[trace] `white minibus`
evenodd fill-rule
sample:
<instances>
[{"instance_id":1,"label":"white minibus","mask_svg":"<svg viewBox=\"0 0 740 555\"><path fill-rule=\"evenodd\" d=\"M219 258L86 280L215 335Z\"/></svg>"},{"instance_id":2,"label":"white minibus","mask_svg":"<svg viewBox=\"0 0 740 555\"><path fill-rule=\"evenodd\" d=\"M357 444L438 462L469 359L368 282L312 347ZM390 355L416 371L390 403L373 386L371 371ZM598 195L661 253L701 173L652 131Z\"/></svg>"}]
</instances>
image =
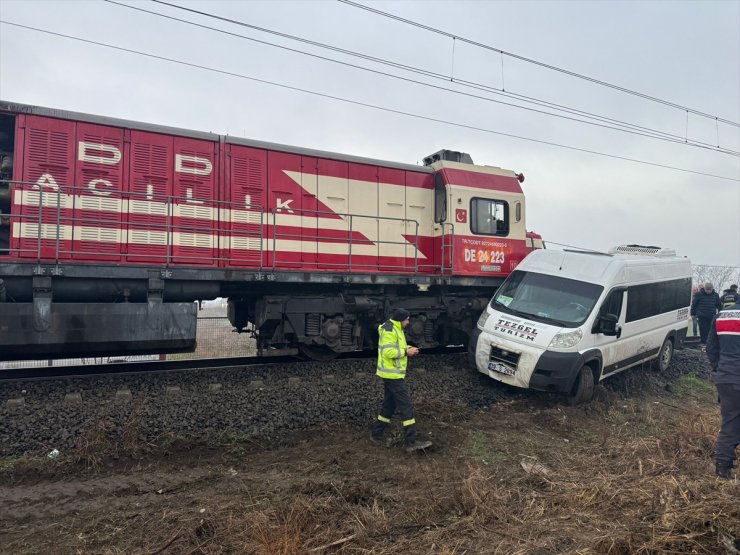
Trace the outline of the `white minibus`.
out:
<instances>
[{"instance_id":1,"label":"white minibus","mask_svg":"<svg viewBox=\"0 0 740 555\"><path fill-rule=\"evenodd\" d=\"M686 333L691 297L691 265L689 259L677 257L672 249L634 245L612 248L608 253L566 250L535 250L525 258L499 288L477 322L475 360L478 371L496 380L518 387L565 393L575 404L592 399L595 383L625 369L651 361L663 372L671 362L674 349L681 348Z\"/></svg>"}]
</instances>

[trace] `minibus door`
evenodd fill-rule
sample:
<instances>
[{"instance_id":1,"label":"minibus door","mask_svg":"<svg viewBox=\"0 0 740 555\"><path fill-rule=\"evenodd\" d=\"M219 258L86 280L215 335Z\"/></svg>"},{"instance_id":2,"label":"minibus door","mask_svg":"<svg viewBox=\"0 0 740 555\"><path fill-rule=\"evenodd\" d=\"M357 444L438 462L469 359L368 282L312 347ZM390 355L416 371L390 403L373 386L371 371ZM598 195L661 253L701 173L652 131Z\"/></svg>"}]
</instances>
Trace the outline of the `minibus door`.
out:
<instances>
[{"instance_id":1,"label":"minibus door","mask_svg":"<svg viewBox=\"0 0 740 555\"><path fill-rule=\"evenodd\" d=\"M625 306L624 297L626 288L618 288L611 291L599 309L598 315L593 327L594 339L594 347L600 350L602 357L602 376L620 369L619 362L625 358L623 351L624 344L620 339L625 316Z\"/></svg>"}]
</instances>

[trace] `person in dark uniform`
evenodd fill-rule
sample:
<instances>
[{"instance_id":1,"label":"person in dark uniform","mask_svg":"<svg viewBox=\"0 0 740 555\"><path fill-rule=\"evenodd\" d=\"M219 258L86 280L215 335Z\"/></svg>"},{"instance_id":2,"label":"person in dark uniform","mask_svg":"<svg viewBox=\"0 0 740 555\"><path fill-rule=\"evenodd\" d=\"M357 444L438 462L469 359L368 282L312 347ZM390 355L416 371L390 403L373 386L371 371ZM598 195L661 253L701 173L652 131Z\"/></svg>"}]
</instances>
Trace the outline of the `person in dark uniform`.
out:
<instances>
[{"instance_id":1,"label":"person in dark uniform","mask_svg":"<svg viewBox=\"0 0 740 555\"><path fill-rule=\"evenodd\" d=\"M418 355L419 348L407 346L404 329L410 323L410 314L406 309L396 308L392 313L391 318L378 327L379 337L376 375L382 378L384 386L384 399L381 410L373 427L371 437L374 442L382 441L383 434L397 408L403 420L405 449L409 452L426 449L432 446L432 441L417 441L416 436L416 423L412 402L405 379L408 357Z\"/></svg>"},{"instance_id":2,"label":"person in dark uniform","mask_svg":"<svg viewBox=\"0 0 740 555\"><path fill-rule=\"evenodd\" d=\"M740 295L738 292L738 285L734 284L724 291L720 298L723 307L726 308L740 302Z\"/></svg>"},{"instance_id":3,"label":"person in dark uniform","mask_svg":"<svg viewBox=\"0 0 740 555\"><path fill-rule=\"evenodd\" d=\"M716 441L714 458L716 463L715 470L717 476L728 479L732 478L733 463L736 459L736 450L740 442L740 301L720 312L712 323L709 331L706 352L713 370L712 378L718 390L721 418L721 426Z\"/></svg>"}]
</instances>

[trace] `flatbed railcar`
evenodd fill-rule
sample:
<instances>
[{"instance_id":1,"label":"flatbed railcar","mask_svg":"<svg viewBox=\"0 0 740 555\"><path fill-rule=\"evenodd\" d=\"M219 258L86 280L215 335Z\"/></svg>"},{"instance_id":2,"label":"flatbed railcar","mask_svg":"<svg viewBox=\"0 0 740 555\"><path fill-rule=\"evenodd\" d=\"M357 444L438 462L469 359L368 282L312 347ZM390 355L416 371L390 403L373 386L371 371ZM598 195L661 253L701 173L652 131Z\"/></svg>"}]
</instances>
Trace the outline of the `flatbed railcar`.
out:
<instances>
[{"instance_id":1,"label":"flatbed railcar","mask_svg":"<svg viewBox=\"0 0 740 555\"><path fill-rule=\"evenodd\" d=\"M124 120L0 101L0 360L156 353L194 350L198 300L228 297L228 316L235 330L255 337L260 352L301 352L315 359L331 358L342 352L374 347L377 326L395 305L407 308L413 316L407 335L410 342L423 348L466 342L479 315L496 288L530 250L543 246L540 235L526 232L523 175L496 167L475 165L468 154L443 149L424 159L424 166L383 161Z\"/></svg>"}]
</instances>

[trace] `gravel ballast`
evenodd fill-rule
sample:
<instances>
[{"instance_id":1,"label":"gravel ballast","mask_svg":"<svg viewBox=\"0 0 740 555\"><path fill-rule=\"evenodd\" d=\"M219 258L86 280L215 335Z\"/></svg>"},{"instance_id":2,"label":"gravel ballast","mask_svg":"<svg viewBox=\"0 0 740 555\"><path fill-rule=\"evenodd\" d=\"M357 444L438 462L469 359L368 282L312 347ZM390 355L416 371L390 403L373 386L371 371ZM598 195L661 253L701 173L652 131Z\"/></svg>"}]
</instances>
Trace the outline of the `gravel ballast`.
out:
<instances>
[{"instance_id":1,"label":"gravel ballast","mask_svg":"<svg viewBox=\"0 0 740 555\"><path fill-rule=\"evenodd\" d=\"M77 378L0 384L0 457L78 448L97 432L115 442L130 440L161 446L163 438L207 441L218 437L270 441L284 434L316 427L326 423L360 427L368 426L376 416L382 397L382 384L374 375L375 359L271 365L243 368ZM507 387L485 377L468 368L464 354L419 356L410 362L408 381L417 410L420 428L424 426L424 413L430 410L484 409L503 399L555 396ZM662 375L645 367L637 367L602 382L606 388L621 393L632 394L646 387L670 387L670 382L683 374L692 373L708 379L709 367L704 353L686 349L677 353L667 373Z\"/></svg>"}]
</instances>

